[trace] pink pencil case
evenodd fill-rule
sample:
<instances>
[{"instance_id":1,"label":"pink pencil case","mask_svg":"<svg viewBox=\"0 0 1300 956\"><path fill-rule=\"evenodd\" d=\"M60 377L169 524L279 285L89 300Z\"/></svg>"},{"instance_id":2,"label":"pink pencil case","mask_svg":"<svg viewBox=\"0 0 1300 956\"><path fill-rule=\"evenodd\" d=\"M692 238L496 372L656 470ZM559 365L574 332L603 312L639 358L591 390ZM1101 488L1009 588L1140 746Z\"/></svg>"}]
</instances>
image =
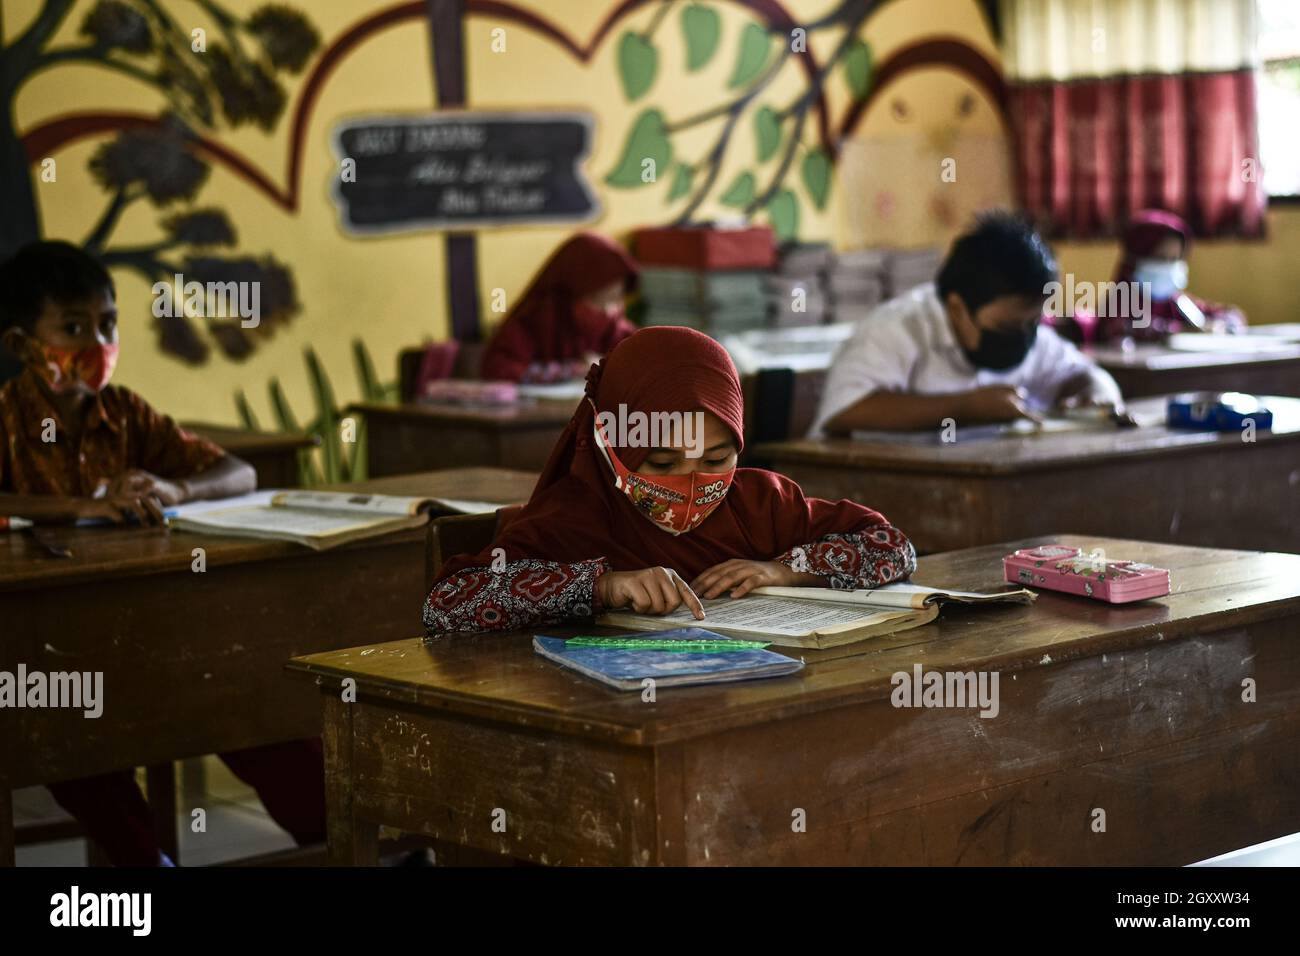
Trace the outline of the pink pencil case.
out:
<instances>
[{"instance_id":1,"label":"pink pencil case","mask_svg":"<svg viewBox=\"0 0 1300 956\"><path fill-rule=\"evenodd\" d=\"M1055 590L1089 597L1113 604L1127 603L1170 594L1170 576L1168 570L1137 562L1108 560L1100 550L1085 555L1080 548L1046 544L1037 548L1019 550L1003 559L1005 580L1011 583Z\"/></svg>"}]
</instances>

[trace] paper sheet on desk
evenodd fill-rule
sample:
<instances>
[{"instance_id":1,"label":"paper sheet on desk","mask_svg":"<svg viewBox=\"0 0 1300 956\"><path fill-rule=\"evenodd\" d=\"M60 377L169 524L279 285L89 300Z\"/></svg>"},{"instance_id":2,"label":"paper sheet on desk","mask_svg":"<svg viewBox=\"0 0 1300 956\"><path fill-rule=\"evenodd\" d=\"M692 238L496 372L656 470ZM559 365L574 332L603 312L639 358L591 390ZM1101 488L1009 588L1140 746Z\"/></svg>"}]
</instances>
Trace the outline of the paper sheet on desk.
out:
<instances>
[{"instance_id":1,"label":"paper sheet on desk","mask_svg":"<svg viewBox=\"0 0 1300 956\"><path fill-rule=\"evenodd\" d=\"M1013 423L980 425L957 427L953 433L955 442L944 442L944 432L937 430L914 431L858 430L851 433L852 440L909 445L936 445L960 443L966 441L1013 437L1032 437L1042 435L1076 432L1102 431L1116 428L1111 422L1097 419L1049 417L1039 424L1024 418Z\"/></svg>"},{"instance_id":2,"label":"paper sheet on desk","mask_svg":"<svg viewBox=\"0 0 1300 956\"><path fill-rule=\"evenodd\" d=\"M521 398L548 400L572 400L576 402L582 398L585 393L585 380L580 379L571 381L543 384L522 384L518 386L518 393Z\"/></svg>"},{"instance_id":3,"label":"paper sheet on desk","mask_svg":"<svg viewBox=\"0 0 1300 956\"><path fill-rule=\"evenodd\" d=\"M1268 354L1274 352L1291 352L1294 347L1293 343L1280 336L1276 339L1252 335L1203 333L1174 333L1167 337L1166 345L1173 350L1187 352L1236 354L1249 353Z\"/></svg>"}]
</instances>

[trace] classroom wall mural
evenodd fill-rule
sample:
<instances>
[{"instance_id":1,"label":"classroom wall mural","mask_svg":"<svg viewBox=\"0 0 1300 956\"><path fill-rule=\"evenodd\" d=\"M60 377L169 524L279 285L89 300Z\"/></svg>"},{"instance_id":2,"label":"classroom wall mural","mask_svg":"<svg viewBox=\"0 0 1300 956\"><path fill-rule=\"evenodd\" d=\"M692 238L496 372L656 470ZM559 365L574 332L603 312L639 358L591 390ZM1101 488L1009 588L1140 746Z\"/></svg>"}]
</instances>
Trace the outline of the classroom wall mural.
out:
<instances>
[{"instance_id":1,"label":"classroom wall mural","mask_svg":"<svg viewBox=\"0 0 1300 956\"><path fill-rule=\"evenodd\" d=\"M347 401L391 395L397 351L426 340L491 331L502 289L507 306L576 220L621 238L640 225L742 218L770 223L782 237L852 246L873 243L883 229L899 245L935 240L933 190L897 189L884 204L860 180L881 150L961 140L992 169L1001 145L998 62L985 4L971 0L421 0L331 0L271 5L240 0L17 0L5 4L0 57L29 64L4 90L0 150L6 186L3 243L9 248L33 234L84 242L109 259L118 286L124 344L118 378L183 419L329 429ZM348 222L341 163L351 157L364 184L365 160L339 147L348 131L451 112L530 118L577 117L586 138L555 146L573 162L565 188L589 192L590 208L447 228L357 229ZM178 272L194 277L261 281L261 324L153 314L153 284ZM375 192L355 191L365 215L392 216ZM455 299L469 304L475 329L452 325ZM557 194L533 195L522 179L513 201L546 205ZM916 125L903 136L896 110L904 100ZM421 169L431 183L445 172L432 160ZM958 209L940 212L944 229L961 219ZM983 184L978 201L999 193Z\"/></svg>"}]
</instances>

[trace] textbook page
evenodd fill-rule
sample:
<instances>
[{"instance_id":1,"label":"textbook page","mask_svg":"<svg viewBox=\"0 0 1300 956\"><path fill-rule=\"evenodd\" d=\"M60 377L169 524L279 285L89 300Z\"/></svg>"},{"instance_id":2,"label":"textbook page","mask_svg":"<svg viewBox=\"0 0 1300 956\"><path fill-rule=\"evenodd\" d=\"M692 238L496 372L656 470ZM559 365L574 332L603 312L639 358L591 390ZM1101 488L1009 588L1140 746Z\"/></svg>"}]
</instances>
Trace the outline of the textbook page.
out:
<instances>
[{"instance_id":1,"label":"textbook page","mask_svg":"<svg viewBox=\"0 0 1300 956\"><path fill-rule=\"evenodd\" d=\"M269 507L274 496L282 492L277 489L266 489L228 498L192 501L168 509L170 517L179 518L195 517L215 511L228 510L234 508Z\"/></svg>"},{"instance_id":2,"label":"textbook page","mask_svg":"<svg viewBox=\"0 0 1300 956\"><path fill-rule=\"evenodd\" d=\"M670 614L654 616L615 611L605 616L618 626L640 627L642 621L651 629L693 626L711 629L800 637L815 633L824 634L844 630L854 630L897 619L905 615L893 608L865 609L857 604L839 604L822 601L811 603L794 602L783 596L757 596L757 591L738 599L721 598L701 601L707 615L704 621L697 621L685 605Z\"/></svg>"},{"instance_id":3,"label":"textbook page","mask_svg":"<svg viewBox=\"0 0 1300 956\"><path fill-rule=\"evenodd\" d=\"M395 516L354 514L271 507L242 507L209 511L193 518L191 526L218 532L223 530L258 531L274 537L291 536L295 539L306 537L328 537L385 523Z\"/></svg>"},{"instance_id":4,"label":"textbook page","mask_svg":"<svg viewBox=\"0 0 1300 956\"><path fill-rule=\"evenodd\" d=\"M427 498L346 492L290 490L281 492L272 498L272 505L279 508L298 510L327 511L337 513L352 513L361 516L409 516L415 514L431 500Z\"/></svg>"},{"instance_id":5,"label":"textbook page","mask_svg":"<svg viewBox=\"0 0 1300 956\"><path fill-rule=\"evenodd\" d=\"M929 587L903 582L872 589L838 590L829 588L765 586L753 589L752 594L795 599L879 607L921 609L938 599L947 599L965 603L1031 603L1035 598L1034 593L1025 589L983 593Z\"/></svg>"}]
</instances>

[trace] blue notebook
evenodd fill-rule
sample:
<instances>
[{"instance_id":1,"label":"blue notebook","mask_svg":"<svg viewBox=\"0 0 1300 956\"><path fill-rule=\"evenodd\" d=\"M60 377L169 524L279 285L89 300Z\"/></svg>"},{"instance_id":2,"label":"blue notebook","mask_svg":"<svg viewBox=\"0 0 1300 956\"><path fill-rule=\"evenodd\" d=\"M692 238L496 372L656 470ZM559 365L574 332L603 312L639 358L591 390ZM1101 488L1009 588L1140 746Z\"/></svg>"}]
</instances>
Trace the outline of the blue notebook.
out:
<instances>
[{"instance_id":1,"label":"blue notebook","mask_svg":"<svg viewBox=\"0 0 1300 956\"><path fill-rule=\"evenodd\" d=\"M759 647L747 647L741 642L702 628L689 627L680 629L619 635L613 637L639 642L648 640L681 642L685 645L701 641L741 644L736 650L696 650L579 646L561 638L536 635L533 642L535 652L548 659L619 690L641 690L645 679L653 679L657 687L676 686L766 678L795 673L803 668L803 662Z\"/></svg>"}]
</instances>

